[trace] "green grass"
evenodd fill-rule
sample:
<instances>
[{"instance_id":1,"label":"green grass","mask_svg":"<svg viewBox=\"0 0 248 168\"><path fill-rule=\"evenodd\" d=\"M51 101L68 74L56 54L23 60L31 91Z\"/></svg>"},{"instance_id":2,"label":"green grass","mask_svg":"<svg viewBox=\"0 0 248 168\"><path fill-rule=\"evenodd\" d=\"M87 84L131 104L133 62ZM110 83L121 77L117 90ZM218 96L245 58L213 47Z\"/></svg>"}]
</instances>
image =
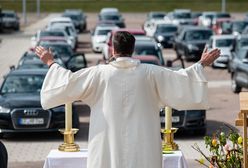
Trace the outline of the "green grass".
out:
<instances>
[{"instance_id":1,"label":"green grass","mask_svg":"<svg viewBox=\"0 0 248 168\"><path fill-rule=\"evenodd\" d=\"M117 7L120 11L125 12L137 12L160 11L170 11L176 8L188 8L194 11L221 11L221 0L41 0L41 12L60 12L68 8L80 8L87 12L98 12L101 8L106 7ZM248 0L227 0L227 12L248 12ZM13 9L20 12L22 11L22 0L0 0L0 4L3 9ZM27 0L27 8L28 12L35 12L36 8L36 0Z\"/></svg>"}]
</instances>

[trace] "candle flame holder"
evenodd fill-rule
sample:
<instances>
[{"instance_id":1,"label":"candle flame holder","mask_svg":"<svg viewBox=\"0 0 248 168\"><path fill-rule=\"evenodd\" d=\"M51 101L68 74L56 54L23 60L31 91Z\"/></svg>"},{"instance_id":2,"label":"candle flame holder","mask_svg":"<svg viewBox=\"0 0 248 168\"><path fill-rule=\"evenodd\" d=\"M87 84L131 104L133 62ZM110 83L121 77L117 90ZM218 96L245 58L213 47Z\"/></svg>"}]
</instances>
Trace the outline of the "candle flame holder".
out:
<instances>
[{"instance_id":1,"label":"candle flame holder","mask_svg":"<svg viewBox=\"0 0 248 168\"><path fill-rule=\"evenodd\" d=\"M78 129L74 128L72 128L72 129L68 131L64 129L59 129L60 133L64 135L64 143L60 145L58 149L59 151L68 152L76 152L80 151L80 149L79 145L75 144L74 140L74 136L78 131Z\"/></svg>"},{"instance_id":2,"label":"candle flame holder","mask_svg":"<svg viewBox=\"0 0 248 168\"><path fill-rule=\"evenodd\" d=\"M163 151L174 151L179 149L179 147L174 141L174 134L177 132L178 128L171 128L171 130L162 129L163 138L163 142L162 145Z\"/></svg>"}]
</instances>

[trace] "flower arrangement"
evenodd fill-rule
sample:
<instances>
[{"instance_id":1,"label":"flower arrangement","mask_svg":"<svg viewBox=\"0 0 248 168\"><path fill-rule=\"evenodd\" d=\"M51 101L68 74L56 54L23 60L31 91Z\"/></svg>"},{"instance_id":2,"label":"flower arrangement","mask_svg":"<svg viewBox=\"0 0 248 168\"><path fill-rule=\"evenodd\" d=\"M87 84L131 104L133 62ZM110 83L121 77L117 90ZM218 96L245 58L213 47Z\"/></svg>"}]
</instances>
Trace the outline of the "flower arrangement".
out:
<instances>
[{"instance_id":1,"label":"flower arrangement","mask_svg":"<svg viewBox=\"0 0 248 168\"><path fill-rule=\"evenodd\" d=\"M227 134L222 131L218 131L211 136L213 137L207 136L204 137L206 147L209 151L210 153L210 157L203 153L203 152L197 144L195 144L192 148L197 151L201 154L203 158L201 159L197 159L195 160L201 164L201 165L206 167L209 168L242 168L243 154L242 146L243 140L242 135L241 137L238 133L228 126L227 126L230 130L228 134Z\"/></svg>"}]
</instances>

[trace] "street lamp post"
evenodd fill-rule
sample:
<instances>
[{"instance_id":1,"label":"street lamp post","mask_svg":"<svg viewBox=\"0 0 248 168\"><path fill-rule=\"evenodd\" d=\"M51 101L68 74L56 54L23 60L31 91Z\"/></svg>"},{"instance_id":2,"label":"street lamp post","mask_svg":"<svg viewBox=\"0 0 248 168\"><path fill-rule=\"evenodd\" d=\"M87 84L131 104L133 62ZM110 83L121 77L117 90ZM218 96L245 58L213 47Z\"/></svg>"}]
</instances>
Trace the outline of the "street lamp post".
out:
<instances>
[{"instance_id":1,"label":"street lamp post","mask_svg":"<svg viewBox=\"0 0 248 168\"><path fill-rule=\"evenodd\" d=\"M22 0L22 5L23 15L24 23L26 26L27 22L27 17L26 4L26 0Z\"/></svg>"},{"instance_id":2,"label":"street lamp post","mask_svg":"<svg viewBox=\"0 0 248 168\"><path fill-rule=\"evenodd\" d=\"M37 17L40 17L40 0L37 0Z\"/></svg>"},{"instance_id":3,"label":"street lamp post","mask_svg":"<svg viewBox=\"0 0 248 168\"><path fill-rule=\"evenodd\" d=\"M226 0L222 0L222 10L221 10L223 13L226 12Z\"/></svg>"}]
</instances>

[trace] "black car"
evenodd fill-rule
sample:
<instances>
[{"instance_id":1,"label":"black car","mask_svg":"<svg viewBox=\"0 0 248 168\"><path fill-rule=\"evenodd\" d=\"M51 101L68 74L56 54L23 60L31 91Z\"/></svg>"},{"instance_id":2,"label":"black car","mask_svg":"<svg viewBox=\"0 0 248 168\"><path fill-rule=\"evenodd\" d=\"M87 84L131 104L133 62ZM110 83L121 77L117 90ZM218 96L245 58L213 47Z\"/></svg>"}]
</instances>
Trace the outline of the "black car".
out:
<instances>
[{"instance_id":1,"label":"black car","mask_svg":"<svg viewBox=\"0 0 248 168\"><path fill-rule=\"evenodd\" d=\"M99 21L102 22L107 22L113 24L114 24L119 27L121 28L125 28L126 27L123 17L122 19L122 15L118 13L104 12L106 13L103 13L99 14Z\"/></svg>"},{"instance_id":2,"label":"black car","mask_svg":"<svg viewBox=\"0 0 248 168\"><path fill-rule=\"evenodd\" d=\"M133 55L136 56L143 56L147 55L152 56L156 56L159 60L161 65L165 65L165 63L163 55L161 50L161 46L153 39L145 36L143 37L137 37L136 35L136 39L134 51Z\"/></svg>"},{"instance_id":3,"label":"black car","mask_svg":"<svg viewBox=\"0 0 248 168\"><path fill-rule=\"evenodd\" d=\"M87 21L86 19L87 17L82 10L74 10L70 9L72 10L65 10L65 11L62 16L64 17L68 17L71 18L71 19L73 22L76 29L80 31L78 32L82 32L86 30L87 28Z\"/></svg>"},{"instance_id":4,"label":"black car","mask_svg":"<svg viewBox=\"0 0 248 168\"><path fill-rule=\"evenodd\" d=\"M44 79L48 69L35 69L29 70L17 69L10 72L4 79L3 83L0 88L0 134L2 137L4 133L21 132L37 132L56 131L60 128L64 128L65 120L65 110L64 106L61 106L47 110L42 109L40 101L40 92L42 85ZM77 114L73 112L73 126L77 128L79 125L79 119Z\"/></svg>"},{"instance_id":5,"label":"black car","mask_svg":"<svg viewBox=\"0 0 248 168\"><path fill-rule=\"evenodd\" d=\"M158 43L162 44L163 47L172 47L175 39L175 35L176 35L178 28L177 30L177 26L169 24L158 24L156 28L156 30L154 34L154 37Z\"/></svg>"},{"instance_id":6,"label":"black car","mask_svg":"<svg viewBox=\"0 0 248 168\"><path fill-rule=\"evenodd\" d=\"M231 79L232 83L231 87L233 92L236 93L237 93L241 92L242 88L248 88L248 47L244 47L237 50L233 53L233 59L230 66L231 66Z\"/></svg>"},{"instance_id":7,"label":"black car","mask_svg":"<svg viewBox=\"0 0 248 168\"><path fill-rule=\"evenodd\" d=\"M199 60L204 49L205 45L210 38L213 34L213 32L212 30L208 28L200 27L186 26L181 32L175 39L175 43L174 47L178 58L179 57L184 56L185 59L188 60Z\"/></svg>"},{"instance_id":8,"label":"black car","mask_svg":"<svg viewBox=\"0 0 248 168\"><path fill-rule=\"evenodd\" d=\"M20 21L19 17L18 17L16 12L12 10L3 10L2 13L2 23L3 29L12 29L18 31L20 28L20 23L19 19Z\"/></svg>"}]
</instances>

